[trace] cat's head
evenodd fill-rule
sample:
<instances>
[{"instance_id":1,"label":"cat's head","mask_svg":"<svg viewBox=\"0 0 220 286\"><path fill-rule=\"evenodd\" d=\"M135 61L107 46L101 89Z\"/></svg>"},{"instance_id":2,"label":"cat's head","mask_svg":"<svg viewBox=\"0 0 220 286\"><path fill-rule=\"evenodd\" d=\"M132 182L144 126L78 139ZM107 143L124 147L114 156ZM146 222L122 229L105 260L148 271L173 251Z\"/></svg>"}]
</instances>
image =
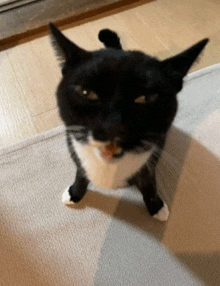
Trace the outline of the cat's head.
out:
<instances>
[{"instance_id":1,"label":"cat's head","mask_svg":"<svg viewBox=\"0 0 220 286\"><path fill-rule=\"evenodd\" d=\"M117 34L108 30L101 31L98 38L109 48L90 52L79 47L64 36L54 25L49 24L54 45L62 64L62 71L63 77L59 85L57 92L58 105L61 117L68 128L74 130L75 125L84 127L84 135L77 139L86 141L89 133L96 142L112 142L116 139L118 145L124 150L129 150L141 147L147 142L162 143L175 116L177 109L177 94L182 88L184 77L207 43L209 39L204 39L180 54L162 61L138 51L123 51Z\"/></svg>"}]
</instances>

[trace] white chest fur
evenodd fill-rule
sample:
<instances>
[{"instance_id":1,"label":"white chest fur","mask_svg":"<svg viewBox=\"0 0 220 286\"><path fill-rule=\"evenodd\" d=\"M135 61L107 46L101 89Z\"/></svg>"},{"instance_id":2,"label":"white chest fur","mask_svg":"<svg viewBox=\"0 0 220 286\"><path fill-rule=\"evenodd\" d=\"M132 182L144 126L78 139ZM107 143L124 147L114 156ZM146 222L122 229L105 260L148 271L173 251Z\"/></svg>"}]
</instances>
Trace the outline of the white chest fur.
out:
<instances>
[{"instance_id":1,"label":"white chest fur","mask_svg":"<svg viewBox=\"0 0 220 286\"><path fill-rule=\"evenodd\" d=\"M153 151L153 149L147 152L140 154L130 153L126 153L122 158L110 160L106 160L100 156L99 148L90 145L84 144L79 143L81 142L76 141L74 137L72 137L72 143L84 169L89 180L94 183L98 186L106 188L110 188L114 189L123 187L127 186L127 179L137 172L146 162L151 155Z\"/></svg>"}]
</instances>

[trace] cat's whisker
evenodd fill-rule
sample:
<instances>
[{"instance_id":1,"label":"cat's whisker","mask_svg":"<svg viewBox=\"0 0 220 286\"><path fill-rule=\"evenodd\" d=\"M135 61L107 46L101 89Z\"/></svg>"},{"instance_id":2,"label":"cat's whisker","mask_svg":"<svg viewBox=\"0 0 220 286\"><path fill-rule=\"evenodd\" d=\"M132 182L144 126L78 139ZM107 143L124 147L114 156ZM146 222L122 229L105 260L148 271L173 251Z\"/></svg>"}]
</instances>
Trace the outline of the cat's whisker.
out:
<instances>
[{"instance_id":1,"label":"cat's whisker","mask_svg":"<svg viewBox=\"0 0 220 286\"><path fill-rule=\"evenodd\" d=\"M170 197L170 189L175 185L173 185L176 179L177 178L178 178L180 173L179 170L181 166L177 159L169 154L169 153L165 151L162 154L161 160L159 165L156 166L156 179L158 188L163 194L164 199L168 202L171 198ZM170 173L169 180L166 180L167 176L166 172ZM164 167L167 171L165 172L163 171ZM188 181L191 181L190 177Z\"/></svg>"},{"instance_id":2,"label":"cat's whisker","mask_svg":"<svg viewBox=\"0 0 220 286\"><path fill-rule=\"evenodd\" d=\"M153 169L156 165L156 176L157 184L159 189L162 190L164 197L165 200L169 201L170 196L169 192L171 181L167 181L166 179L166 175L163 171L163 167L164 168L171 174L168 178L173 178L174 180L179 179L179 178L181 174L182 165L180 161L175 157L165 150L163 150L157 147L155 150L153 155L147 165L148 169L150 173L154 173ZM185 169L184 174L186 178L185 182L188 184L195 185L199 182L198 181L191 173L186 171ZM161 160L159 165L157 165L157 163L160 156Z\"/></svg>"},{"instance_id":3,"label":"cat's whisker","mask_svg":"<svg viewBox=\"0 0 220 286\"><path fill-rule=\"evenodd\" d=\"M181 175L182 164L176 158L170 154L165 150L164 150L161 158L161 162L162 166L170 170L168 171L172 174L171 176L175 178L179 178ZM184 172L184 175L186 178L185 182L190 183L191 185L195 185L199 182L198 181L195 176L194 176L189 172L186 169ZM158 178L163 178L163 175L160 169L161 168L157 168Z\"/></svg>"},{"instance_id":4,"label":"cat's whisker","mask_svg":"<svg viewBox=\"0 0 220 286\"><path fill-rule=\"evenodd\" d=\"M164 198L166 202L169 202L170 201L170 197L169 188L165 182L166 181L162 173L161 172L157 172L160 174L157 174L156 178L158 190L162 193Z\"/></svg>"},{"instance_id":5,"label":"cat's whisker","mask_svg":"<svg viewBox=\"0 0 220 286\"><path fill-rule=\"evenodd\" d=\"M78 137L75 136L76 139L80 141L81 140L85 140L85 137L83 136L76 136Z\"/></svg>"},{"instance_id":6,"label":"cat's whisker","mask_svg":"<svg viewBox=\"0 0 220 286\"><path fill-rule=\"evenodd\" d=\"M77 125L73 125L75 126L67 126L66 129L70 131L81 131L85 130L85 127L83 126Z\"/></svg>"},{"instance_id":7,"label":"cat's whisker","mask_svg":"<svg viewBox=\"0 0 220 286\"><path fill-rule=\"evenodd\" d=\"M145 145L148 146L152 147L156 145L154 143L149 141L150 140L140 140L141 144L143 144L145 147Z\"/></svg>"},{"instance_id":8,"label":"cat's whisker","mask_svg":"<svg viewBox=\"0 0 220 286\"><path fill-rule=\"evenodd\" d=\"M73 130L69 131L71 130L67 131L74 135L83 135L83 132L81 131L71 131Z\"/></svg>"},{"instance_id":9,"label":"cat's whisker","mask_svg":"<svg viewBox=\"0 0 220 286\"><path fill-rule=\"evenodd\" d=\"M142 139L147 141L151 140L149 141L154 140L160 140L166 137L166 133L161 133L161 134L157 132L146 132L144 135L146 139Z\"/></svg>"},{"instance_id":10,"label":"cat's whisker","mask_svg":"<svg viewBox=\"0 0 220 286\"><path fill-rule=\"evenodd\" d=\"M134 151L135 149L135 152L140 153L142 153L150 150L155 144L146 140L140 140L141 145L140 145L136 147L135 147Z\"/></svg>"}]
</instances>

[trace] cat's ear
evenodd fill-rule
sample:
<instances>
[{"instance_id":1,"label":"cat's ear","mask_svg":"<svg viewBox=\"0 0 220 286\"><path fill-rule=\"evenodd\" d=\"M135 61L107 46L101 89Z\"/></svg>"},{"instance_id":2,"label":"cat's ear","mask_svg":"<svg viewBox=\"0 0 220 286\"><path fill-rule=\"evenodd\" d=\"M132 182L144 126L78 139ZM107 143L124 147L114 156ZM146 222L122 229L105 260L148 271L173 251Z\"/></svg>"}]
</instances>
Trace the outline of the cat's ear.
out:
<instances>
[{"instance_id":1,"label":"cat's ear","mask_svg":"<svg viewBox=\"0 0 220 286\"><path fill-rule=\"evenodd\" d=\"M66 37L61 32L54 24L50 23L49 22L49 27L51 35L52 41L52 43L54 47L58 57L61 61L62 63L75 64L76 64L83 60L87 59L90 55L90 53L77 46L77 45L72 42Z\"/></svg>"},{"instance_id":2,"label":"cat's ear","mask_svg":"<svg viewBox=\"0 0 220 286\"><path fill-rule=\"evenodd\" d=\"M208 43L209 39L203 39L203 40L192 46L186 50L177 55L162 61L162 66L164 71L167 76L175 80L175 79L178 80L183 79L183 78L187 73L190 68L197 59L199 55L202 51L206 45Z\"/></svg>"}]
</instances>

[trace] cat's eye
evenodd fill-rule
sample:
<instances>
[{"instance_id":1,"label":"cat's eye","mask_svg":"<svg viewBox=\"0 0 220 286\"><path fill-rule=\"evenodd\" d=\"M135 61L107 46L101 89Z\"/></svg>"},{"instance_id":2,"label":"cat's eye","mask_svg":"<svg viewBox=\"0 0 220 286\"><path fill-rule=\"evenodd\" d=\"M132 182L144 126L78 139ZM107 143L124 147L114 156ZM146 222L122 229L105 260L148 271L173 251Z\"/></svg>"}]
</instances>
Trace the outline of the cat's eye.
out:
<instances>
[{"instance_id":1,"label":"cat's eye","mask_svg":"<svg viewBox=\"0 0 220 286\"><path fill-rule=\"evenodd\" d=\"M139 96L139 97L135 99L135 103L139 103L143 104L146 103L146 98L143 94L142 96Z\"/></svg>"},{"instance_id":2,"label":"cat's eye","mask_svg":"<svg viewBox=\"0 0 220 286\"><path fill-rule=\"evenodd\" d=\"M95 92L91 91L88 93L87 94L87 98L91 99L92 100L97 100L98 98L98 96Z\"/></svg>"},{"instance_id":3,"label":"cat's eye","mask_svg":"<svg viewBox=\"0 0 220 286\"><path fill-rule=\"evenodd\" d=\"M146 98L146 96L142 95L138 97L134 100L136 104L137 103L142 104L154 102L157 98L158 96L158 94L154 93L156 94L153 94Z\"/></svg>"},{"instance_id":4,"label":"cat's eye","mask_svg":"<svg viewBox=\"0 0 220 286\"><path fill-rule=\"evenodd\" d=\"M87 89L79 85L77 85L76 87L75 85L75 90L79 92L85 96L89 99L93 100L97 100L98 99L98 95L94 92Z\"/></svg>"}]
</instances>

